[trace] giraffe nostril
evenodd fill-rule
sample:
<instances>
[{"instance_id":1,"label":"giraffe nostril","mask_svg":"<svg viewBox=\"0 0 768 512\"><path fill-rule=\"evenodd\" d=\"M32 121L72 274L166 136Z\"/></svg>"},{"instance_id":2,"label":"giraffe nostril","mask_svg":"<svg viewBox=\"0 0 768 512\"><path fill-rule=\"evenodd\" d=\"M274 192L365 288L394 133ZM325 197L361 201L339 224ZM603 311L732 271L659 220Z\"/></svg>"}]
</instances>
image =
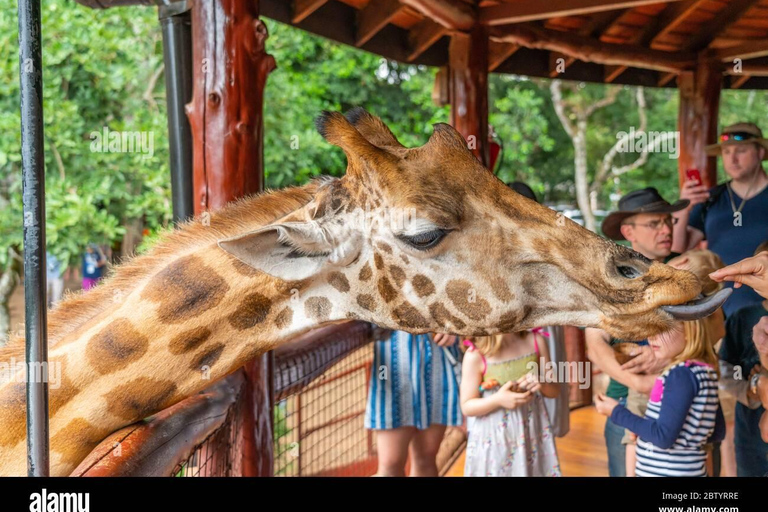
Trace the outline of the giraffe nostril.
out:
<instances>
[{"instance_id":1,"label":"giraffe nostril","mask_svg":"<svg viewBox=\"0 0 768 512\"><path fill-rule=\"evenodd\" d=\"M639 270L630 266L620 265L616 267L618 272L622 277L629 279L633 279L641 276L643 274Z\"/></svg>"}]
</instances>

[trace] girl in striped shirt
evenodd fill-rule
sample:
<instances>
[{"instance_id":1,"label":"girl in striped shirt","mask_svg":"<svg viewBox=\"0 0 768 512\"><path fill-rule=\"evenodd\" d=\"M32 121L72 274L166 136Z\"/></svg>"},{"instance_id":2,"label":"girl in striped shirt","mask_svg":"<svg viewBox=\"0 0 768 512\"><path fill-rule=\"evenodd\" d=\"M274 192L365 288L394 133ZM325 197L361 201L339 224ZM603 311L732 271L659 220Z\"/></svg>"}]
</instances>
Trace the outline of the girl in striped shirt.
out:
<instances>
[{"instance_id":1,"label":"girl in striped shirt","mask_svg":"<svg viewBox=\"0 0 768 512\"><path fill-rule=\"evenodd\" d=\"M718 397L718 361L714 348L720 333L718 322L722 323L721 317L713 315L696 321L680 322L671 330L648 340L657 358L672 362L657 380L652 390L644 418L634 415L616 401L603 395L596 397L597 411L610 417L613 422L637 434L636 476L707 476L705 443L723 440L725 433L725 423ZM713 293L717 289L708 289L710 284L702 280L705 291Z\"/></svg>"}]
</instances>

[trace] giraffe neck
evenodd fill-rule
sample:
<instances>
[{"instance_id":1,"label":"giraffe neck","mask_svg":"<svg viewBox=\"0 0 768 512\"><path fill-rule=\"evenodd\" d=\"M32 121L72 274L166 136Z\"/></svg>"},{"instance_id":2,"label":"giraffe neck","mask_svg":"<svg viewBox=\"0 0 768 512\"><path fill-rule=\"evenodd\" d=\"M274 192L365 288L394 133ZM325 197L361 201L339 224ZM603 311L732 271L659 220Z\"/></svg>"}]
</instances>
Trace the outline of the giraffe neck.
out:
<instances>
[{"instance_id":1,"label":"giraffe neck","mask_svg":"<svg viewBox=\"0 0 768 512\"><path fill-rule=\"evenodd\" d=\"M61 376L58 382L51 381L49 389L51 469L53 475L67 475L109 433L148 416L208 387L214 381L234 371L246 362L278 344L331 318L329 299L322 297L301 297L307 283L283 283L250 268L217 247L215 240L223 235L219 232L197 243L177 247L173 257L162 256L164 264L139 275L129 272L131 279L121 279L119 274L98 287L98 293L92 296L108 302L99 309L92 305L87 321L76 327L68 326L64 333L54 330L50 333L57 344L48 351L51 376ZM0 475L24 474L26 463L25 422L25 383L18 378L0 385ZM132 264L141 266L143 257L138 257ZM216 229L217 219L213 216L210 227ZM90 293L78 298L84 300Z\"/></svg>"}]
</instances>

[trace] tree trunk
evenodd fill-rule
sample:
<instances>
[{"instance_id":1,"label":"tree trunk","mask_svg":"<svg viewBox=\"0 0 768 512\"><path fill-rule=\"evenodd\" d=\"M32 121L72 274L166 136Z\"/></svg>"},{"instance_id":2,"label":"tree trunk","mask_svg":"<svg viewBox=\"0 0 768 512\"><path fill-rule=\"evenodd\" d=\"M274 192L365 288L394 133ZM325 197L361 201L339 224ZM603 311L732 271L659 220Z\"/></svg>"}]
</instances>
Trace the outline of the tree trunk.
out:
<instances>
[{"instance_id":1,"label":"tree trunk","mask_svg":"<svg viewBox=\"0 0 768 512\"><path fill-rule=\"evenodd\" d=\"M10 247L8 250L8 262L0 277L0 347L4 346L9 338L10 324L10 316L9 301L20 280L21 267L21 263L15 251Z\"/></svg>"},{"instance_id":2,"label":"tree trunk","mask_svg":"<svg viewBox=\"0 0 768 512\"><path fill-rule=\"evenodd\" d=\"M596 232L596 224L590 202L589 192L586 139L587 135L587 120L583 117L579 117L576 126L576 133L572 140L574 148L575 179L577 203L582 213L585 227L591 231Z\"/></svg>"}]
</instances>

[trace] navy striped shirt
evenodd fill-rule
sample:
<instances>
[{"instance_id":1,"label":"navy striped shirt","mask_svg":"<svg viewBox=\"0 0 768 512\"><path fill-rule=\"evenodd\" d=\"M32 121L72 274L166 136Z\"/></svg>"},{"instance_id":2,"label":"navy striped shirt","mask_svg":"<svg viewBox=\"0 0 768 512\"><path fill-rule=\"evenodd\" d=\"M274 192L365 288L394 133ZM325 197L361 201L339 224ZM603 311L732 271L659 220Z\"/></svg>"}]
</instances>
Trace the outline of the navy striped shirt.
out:
<instances>
[{"instance_id":1,"label":"navy striped shirt","mask_svg":"<svg viewBox=\"0 0 768 512\"><path fill-rule=\"evenodd\" d=\"M723 440L725 432L725 424L717 393L717 374L711 366L689 361L673 365L657 380L648 403L645 419L633 414L621 405L615 407L610 418L613 422L638 434L636 476L706 476L706 454L704 448L704 443Z\"/></svg>"}]
</instances>

